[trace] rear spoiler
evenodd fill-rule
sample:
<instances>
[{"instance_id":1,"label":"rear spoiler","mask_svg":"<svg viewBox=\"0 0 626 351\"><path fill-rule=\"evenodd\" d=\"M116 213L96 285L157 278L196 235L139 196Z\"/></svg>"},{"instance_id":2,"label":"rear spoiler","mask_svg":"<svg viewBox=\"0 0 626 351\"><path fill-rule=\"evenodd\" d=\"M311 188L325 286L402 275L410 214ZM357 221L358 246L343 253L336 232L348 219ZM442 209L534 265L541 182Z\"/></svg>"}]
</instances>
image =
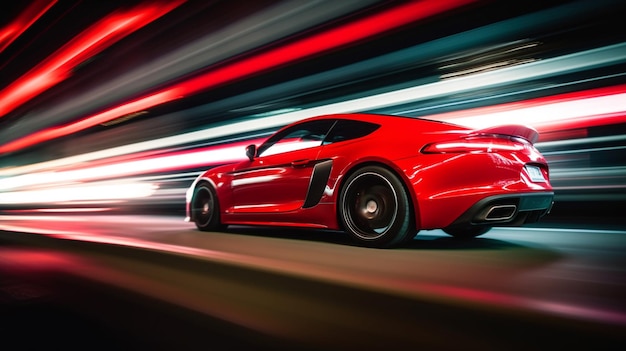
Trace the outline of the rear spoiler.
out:
<instances>
[{"instance_id":1,"label":"rear spoiler","mask_svg":"<svg viewBox=\"0 0 626 351\"><path fill-rule=\"evenodd\" d=\"M528 141L532 144L536 143L539 137L539 133L533 128L528 126L520 125L501 125L478 130L470 133L474 135L479 134L490 134L505 135L522 138Z\"/></svg>"}]
</instances>

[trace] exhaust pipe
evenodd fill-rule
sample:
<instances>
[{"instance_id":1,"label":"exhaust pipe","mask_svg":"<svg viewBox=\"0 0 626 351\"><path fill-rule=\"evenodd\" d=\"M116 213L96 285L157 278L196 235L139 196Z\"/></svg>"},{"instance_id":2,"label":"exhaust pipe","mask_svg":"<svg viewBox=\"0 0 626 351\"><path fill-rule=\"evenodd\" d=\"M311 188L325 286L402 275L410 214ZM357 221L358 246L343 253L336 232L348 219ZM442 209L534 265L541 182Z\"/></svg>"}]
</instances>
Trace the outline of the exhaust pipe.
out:
<instances>
[{"instance_id":1,"label":"exhaust pipe","mask_svg":"<svg viewBox=\"0 0 626 351\"><path fill-rule=\"evenodd\" d=\"M488 208L484 217L484 220L489 221L498 221L511 219L516 213L517 206L512 204L506 205L495 205Z\"/></svg>"}]
</instances>

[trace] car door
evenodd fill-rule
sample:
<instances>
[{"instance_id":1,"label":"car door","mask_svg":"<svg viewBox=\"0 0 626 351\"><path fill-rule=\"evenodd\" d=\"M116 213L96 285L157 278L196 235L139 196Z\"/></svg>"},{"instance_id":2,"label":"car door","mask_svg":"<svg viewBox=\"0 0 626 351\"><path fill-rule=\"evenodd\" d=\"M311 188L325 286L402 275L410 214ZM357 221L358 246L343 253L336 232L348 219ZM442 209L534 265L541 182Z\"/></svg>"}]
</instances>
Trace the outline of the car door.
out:
<instances>
[{"instance_id":1,"label":"car door","mask_svg":"<svg viewBox=\"0 0 626 351\"><path fill-rule=\"evenodd\" d=\"M276 213L292 211L301 208L305 201L314 167L325 136L335 120L316 120L295 125L276 134L258 148L257 155L252 161L241 164L239 168L231 174L234 205L229 212L238 214L251 213Z\"/></svg>"}]
</instances>

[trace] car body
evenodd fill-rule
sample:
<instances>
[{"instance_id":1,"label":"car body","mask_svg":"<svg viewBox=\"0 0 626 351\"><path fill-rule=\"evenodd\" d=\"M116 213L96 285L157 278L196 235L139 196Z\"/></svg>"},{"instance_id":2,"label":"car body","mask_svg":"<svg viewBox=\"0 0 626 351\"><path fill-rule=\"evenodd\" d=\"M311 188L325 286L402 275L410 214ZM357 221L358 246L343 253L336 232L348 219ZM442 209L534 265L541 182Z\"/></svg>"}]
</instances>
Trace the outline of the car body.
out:
<instances>
[{"instance_id":1,"label":"car body","mask_svg":"<svg viewBox=\"0 0 626 351\"><path fill-rule=\"evenodd\" d=\"M187 220L194 222L199 229L207 231L224 229L228 225L292 226L346 231L361 245L373 247L393 247L413 239L419 230L441 229L456 238L470 238L483 234L494 226L516 226L535 221L549 212L553 202L553 192L549 180L549 169L546 160L533 146L539 137L535 129L519 125L504 125L478 130L443 122L407 117L355 113L327 115L309 118L283 127L259 146L251 145L246 148L247 160L210 169L198 176L187 192Z\"/></svg>"}]
</instances>

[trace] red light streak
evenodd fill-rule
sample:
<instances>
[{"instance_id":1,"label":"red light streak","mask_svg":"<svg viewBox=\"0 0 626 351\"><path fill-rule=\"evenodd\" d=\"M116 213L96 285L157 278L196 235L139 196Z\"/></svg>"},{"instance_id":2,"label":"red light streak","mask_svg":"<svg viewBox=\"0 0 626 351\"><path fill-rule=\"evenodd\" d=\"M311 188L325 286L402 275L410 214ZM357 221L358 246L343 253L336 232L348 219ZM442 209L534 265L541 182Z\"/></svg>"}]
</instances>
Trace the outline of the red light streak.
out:
<instances>
[{"instance_id":1,"label":"red light streak","mask_svg":"<svg viewBox=\"0 0 626 351\"><path fill-rule=\"evenodd\" d=\"M204 74L179 84L178 86L185 91L185 95L196 93L201 90L263 71L335 48L355 42L436 14L474 1L472 0L458 0L436 1L413 1L386 11L298 41Z\"/></svg>"},{"instance_id":2,"label":"red light streak","mask_svg":"<svg viewBox=\"0 0 626 351\"><path fill-rule=\"evenodd\" d=\"M626 93L626 84L574 92L522 101L472 109L452 112L429 116L429 118L439 120L448 121L459 124L458 120L477 118L475 119L488 118L490 114L496 114L504 112L546 106L559 103L570 103L597 98L616 96ZM546 118L544 121L533 123L532 126L537 129L540 134L540 141L546 141L546 135L550 135L552 139L556 138L549 133L611 124L622 123L626 122L626 108L622 108L618 105L619 111L611 113L593 113L593 111L583 117L560 119L554 119Z\"/></svg>"},{"instance_id":3,"label":"red light streak","mask_svg":"<svg viewBox=\"0 0 626 351\"><path fill-rule=\"evenodd\" d=\"M32 134L27 137L7 143L0 147L0 153L14 151L41 142L68 135L98 124L108 121L117 117L144 109L152 106L179 98L181 96L175 94L175 90L170 90L147 96L88 117L73 123L57 127L46 129Z\"/></svg>"},{"instance_id":4,"label":"red light streak","mask_svg":"<svg viewBox=\"0 0 626 351\"><path fill-rule=\"evenodd\" d=\"M39 0L32 3L12 22L3 28L0 28L0 52L4 51L11 44L34 23L50 9L58 0Z\"/></svg>"},{"instance_id":5,"label":"red light streak","mask_svg":"<svg viewBox=\"0 0 626 351\"><path fill-rule=\"evenodd\" d=\"M412 1L374 15L266 52L234 63L203 74L159 91L150 96L184 97L201 91L236 79L240 79L244 77L335 48L362 40L366 38L475 1L475 0L430 0L426 1ZM122 116L121 111L128 113L134 112L171 101L174 98L154 99L139 98L135 100L83 119L73 124L66 125L60 128L49 129L23 137L0 147L0 153L10 152L79 131ZM0 102L3 100L0 92Z\"/></svg>"},{"instance_id":6,"label":"red light streak","mask_svg":"<svg viewBox=\"0 0 626 351\"><path fill-rule=\"evenodd\" d=\"M80 34L52 55L0 92L0 117L4 116L39 94L69 77L74 68L118 41L179 6L183 2L179 0L163 3L146 3L126 11L119 11L104 18Z\"/></svg>"}]
</instances>

